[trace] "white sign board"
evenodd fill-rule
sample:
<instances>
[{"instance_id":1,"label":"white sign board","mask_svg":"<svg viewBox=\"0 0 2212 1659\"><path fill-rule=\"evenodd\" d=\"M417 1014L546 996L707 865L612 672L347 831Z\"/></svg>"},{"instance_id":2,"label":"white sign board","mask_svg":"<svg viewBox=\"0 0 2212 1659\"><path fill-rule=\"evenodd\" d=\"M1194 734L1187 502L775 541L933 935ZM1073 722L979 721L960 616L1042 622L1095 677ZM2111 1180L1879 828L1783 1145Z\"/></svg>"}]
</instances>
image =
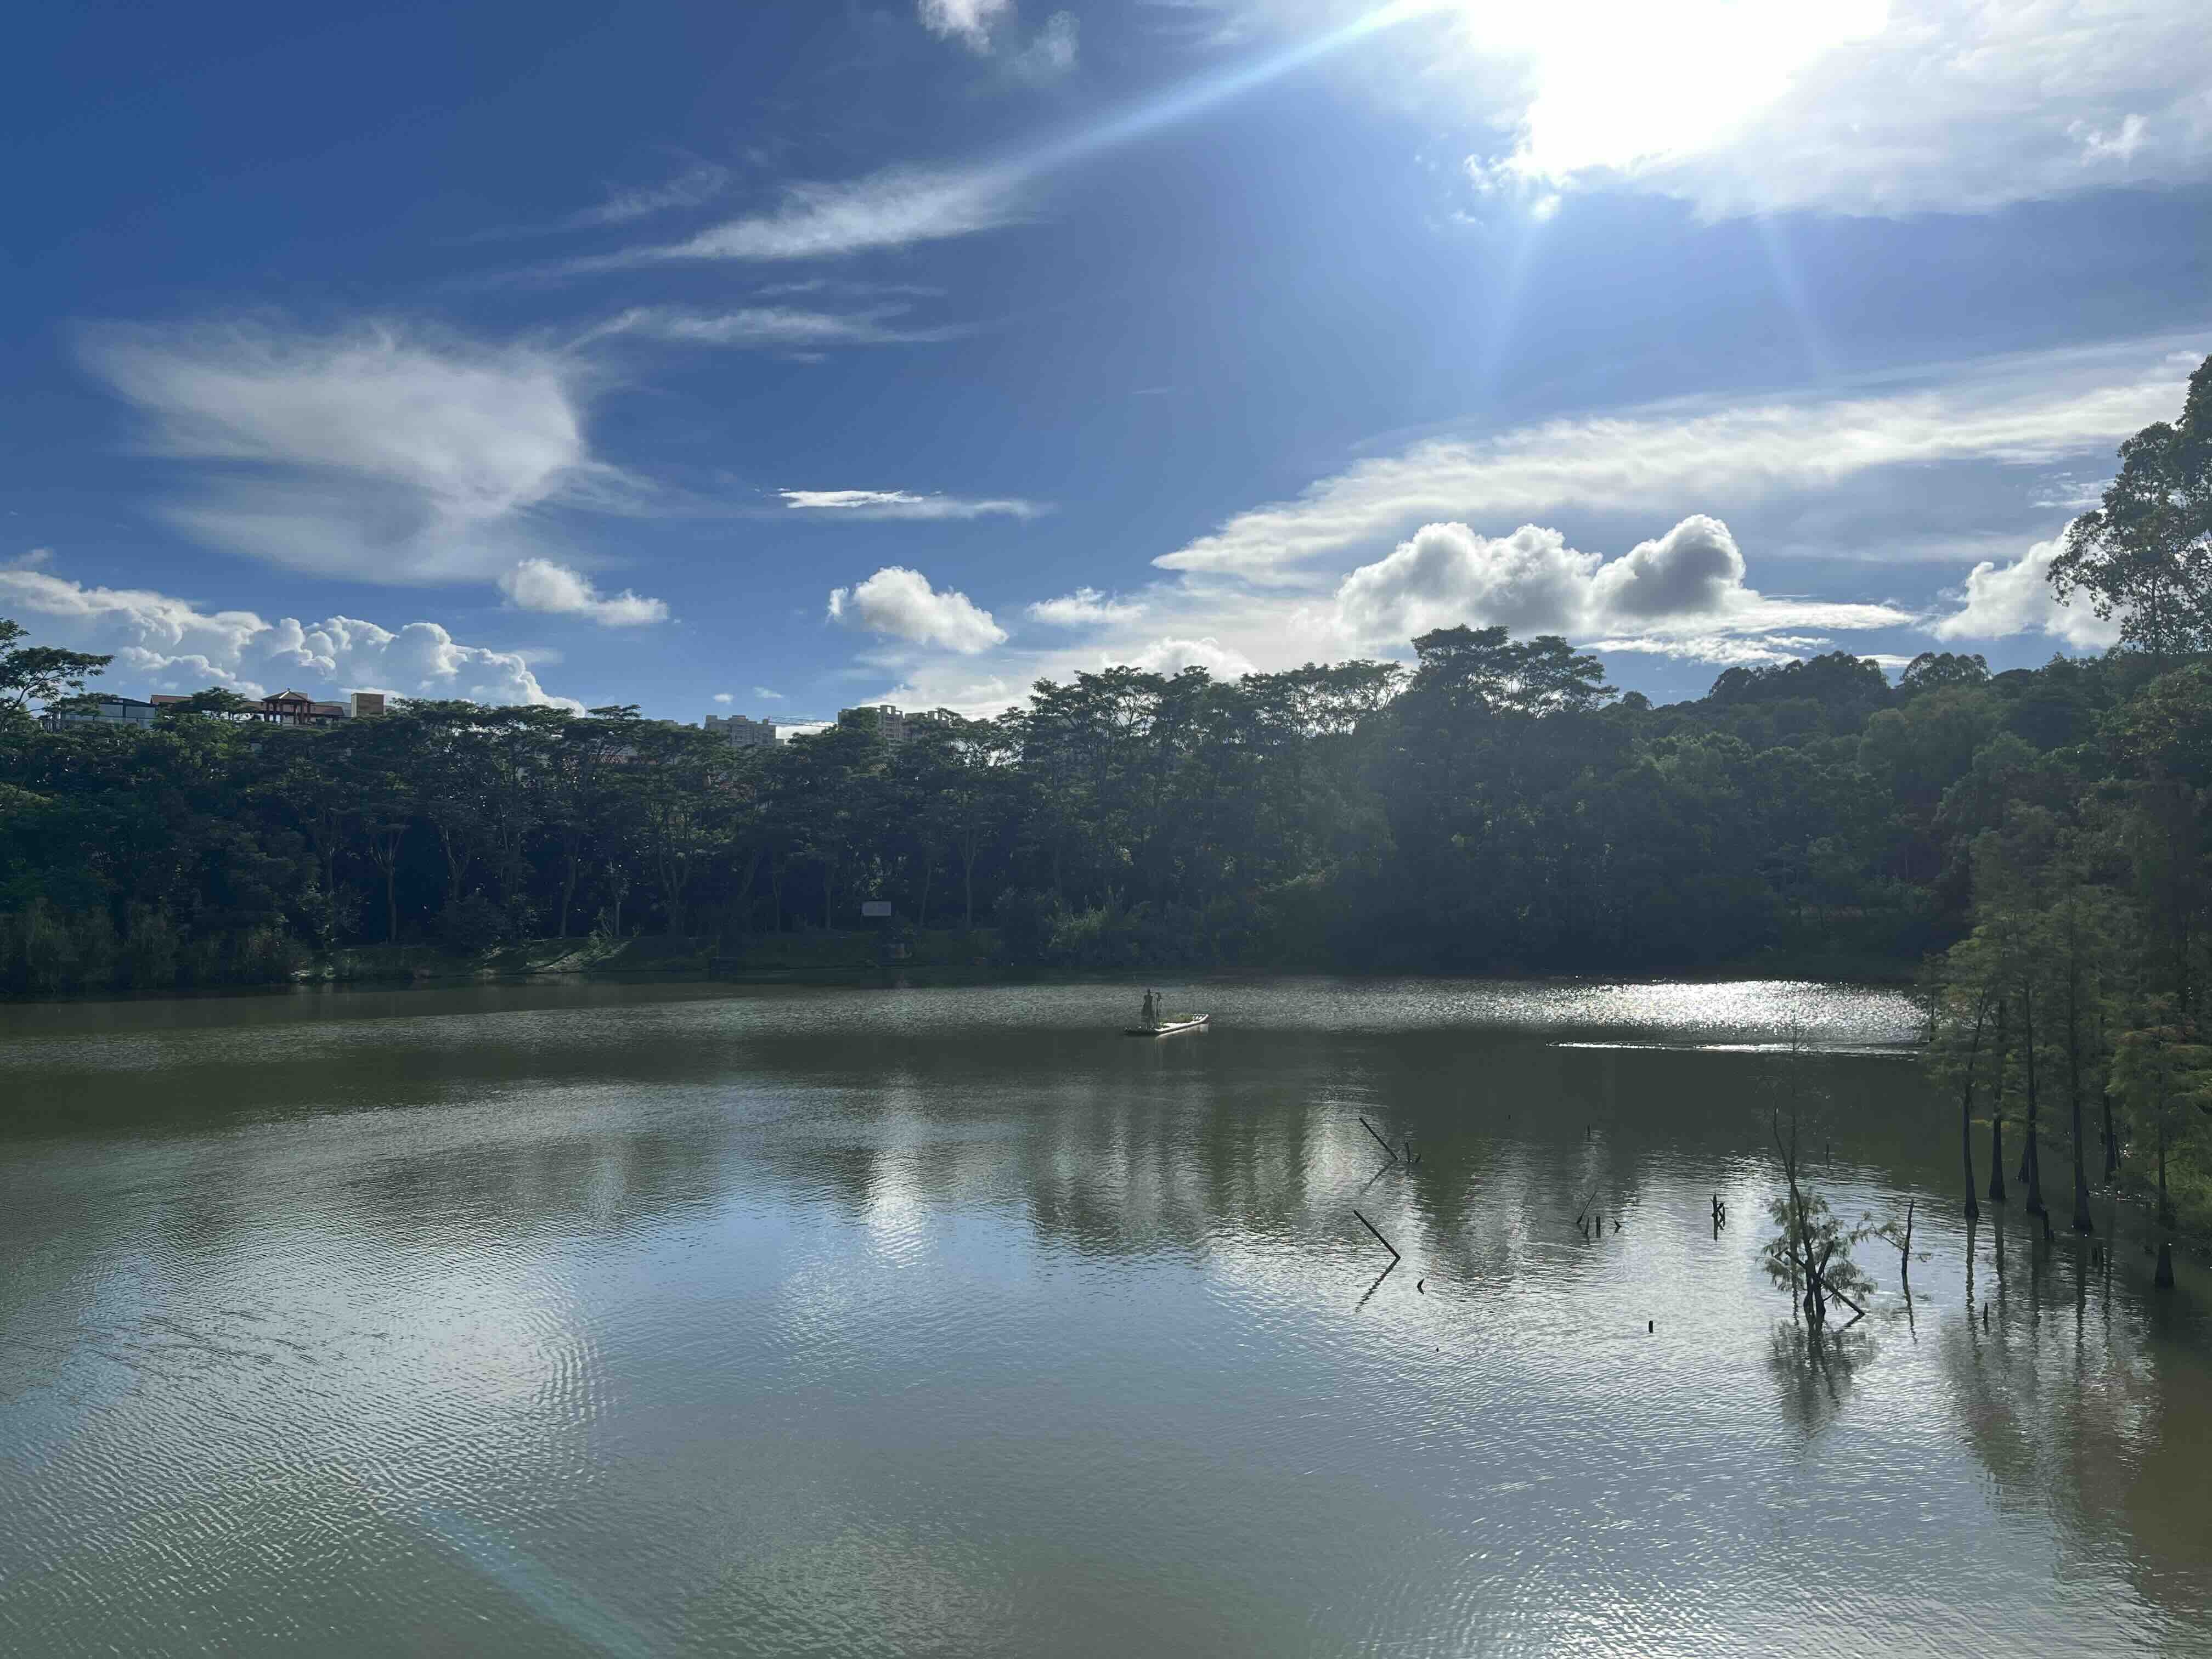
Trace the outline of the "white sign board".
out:
<instances>
[{"instance_id":1,"label":"white sign board","mask_svg":"<svg viewBox=\"0 0 2212 1659\"><path fill-rule=\"evenodd\" d=\"M864 918L889 918L892 913L892 904L887 901L867 901L861 904L861 914Z\"/></svg>"}]
</instances>

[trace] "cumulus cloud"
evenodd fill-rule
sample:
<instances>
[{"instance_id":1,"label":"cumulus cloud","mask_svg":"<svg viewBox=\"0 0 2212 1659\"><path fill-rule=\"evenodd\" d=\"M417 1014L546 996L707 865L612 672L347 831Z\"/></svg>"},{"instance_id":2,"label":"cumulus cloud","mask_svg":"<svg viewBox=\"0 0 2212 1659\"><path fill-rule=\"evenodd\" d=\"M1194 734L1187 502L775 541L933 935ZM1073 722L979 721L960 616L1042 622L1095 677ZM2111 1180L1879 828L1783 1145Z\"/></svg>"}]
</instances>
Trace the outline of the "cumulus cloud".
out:
<instances>
[{"instance_id":1,"label":"cumulus cloud","mask_svg":"<svg viewBox=\"0 0 2212 1659\"><path fill-rule=\"evenodd\" d=\"M622 487L621 474L592 459L583 428L584 375L578 362L529 347L493 347L376 327L322 337L238 326L200 329L102 328L85 338L87 364L146 416L148 447L156 454L210 464L199 493L168 505L166 515L200 541L291 568L399 583L485 578L532 552L534 518L556 504L607 504Z\"/></svg>"},{"instance_id":2,"label":"cumulus cloud","mask_svg":"<svg viewBox=\"0 0 2212 1659\"><path fill-rule=\"evenodd\" d=\"M372 688L424 697L463 698L489 704L542 704L580 708L580 703L546 693L522 654L463 644L438 623L415 622L393 631L357 618L334 617L310 624L287 617L271 623L246 611L204 611L193 602L152 591L88 586L39 570L0 568L0 600L9 610L46 619L41 633L79 648L114 653L109 682L128 676L149 690L186 692L217 683L257 696L289 685L330 693Z\"/></svg>"},{"instance_id":3,"label":"cumulus cloud","mask_svg":"<svg viewBox=\"0 0 2212 1659\"><path fill-rule=\"evenodd\" d=\"M833 589L828 605L829 617L881 635L973 655L1005 642L1008 636L988 611L976 606L963 593L953 590L936 591L919 571L896 566L883 568L857 586Z\"/></svg>"},{"instance_id":4,"label":"cumulus cloud","mask_svg":"<svg viewBox=\"0 0 2212 1659\"><path fill-rule=\"evenodd\" d=\"M718 704L729 705L734 702L733 695L726 692L714 694L712 700Z\"/></svg>"},{"instance_id":5,"label":"cumulus cloud","mask_svg":"<svg viewBox=\"0 0 2212 1659\"><path fill-rule=\"evenodd\" d=\"M1240 652L1211 635L1194 639L1162 637L1135 651L1120 654L1109 653L1100 659L1102 667L1121 663L1151 672L1172 675L1189 667L1201 667L1218 678L1234 680L1253 672L1254 664Z\"/></svg>"},{"instance_id":6,"label":"cumulus cloud","mask_svg":"<svg viewBox=\"0 0 2212 1659\"><path fill-rule=\"evenodd\" d=\"M757 697L767 701L779 702L786 700L785 695L763 686L757 685L751 688L753 695Z\"/></svg>"},{"instance_id":7,"label":"cumulus cloud","mask_svg":"<svg viewBox=\"0 0 2212 1659\"><path fill-rule=\"evenodd\" d=\"M1929 631L1943 641L1995 639L2031 633L2042 633L2079 649L2103 649L2118 642L2121 629L2119 618L2100 619L2081 595L2063 605L2056 600L2049 580L2049 568L2063 544L2055 538L2033 544L2017 560L2001 565L1992 561L1978 562L1966 577L1960 609L1936 622Z\"/></svg>"},{"instance_id":8,"label":"cumulus cloud","mask_svg":"<svg viewBox=\"0 0 2212 1659\"><path fill-rule=\"evenodd\" d=\"M1091 627L1127 622L1143 615L1145 606L1139 602L1125 600L1085 586L1065 596L1030 604L1026 612L1034 620L1053 626L1068 628Z\"/></svg>"},{"instance_id":9,"label":"cumulus cloud","mask_svg":"<svg viewBox=\"0 0 2212 1659\"><path fill-rule=\"evenodd\" d=\"M1361 647L1391 647L1434 628L1460 624L1507 627L1517 634L1558 633L1584 640L1602 634L1706 642L1795 628L1872 629L1910 624L1914 615L1888 605L1769 599L1745 584L1746 561L1724 522L1698 514L1613 561L1571 549L1559 531L1528 525L1505 537L1487 538L1455 521L1425 526L1384 558L1352 571L1337 588L1331 620L1337 634Z\"/></svg>"},{"instance_id":10,"label":"cumulus cloud","mask_svg":"<svg viewBox=\"0 0 2212 1659\"><path fill-rule=\"evenodd\" d=\"M1153 561L1167 569L1233 575L1251 582L1297 584L1303 567L1322 555L1376 544L1422 521L1495 520L1603 504L1619 510L1679 511L1684 497L1733 507L1829 487L1887 468L1954 460L2045 465L2105 452L2148 422L2171 416L2187 374L2162 341L1981 363L1934 387L1838 399L1773 398L1728 405L1694 402L1652 406L1611 416L1564 419L1480 438L1431 438L1396 454L1370 458L1311 486L1298 498L1238 513L1215 531Z\"/></svg>"},{"instance_id":11,"label":"cumulus cloud","mask_svg":"<svg viewBox=\"0 0 2212 1659\"><path fill-rule=\"evenodd\" d=\"M571 262L568 270L582 271L662 263L702 261L765 262L834 258L987 232L1016 222L1021 216L1021 173L1012 168L930 169L900 167L853 180L833 183L796 181L783 185L782 201L772 210L732 219L680 242L637 247Z\"/></svg>"},{"instance_id":12,"label":"cumulus cloud","mask_svg":"<svg viewBox=\"0 0 2212 1659\"><path fill-rule=\"evenodd\" d=\"M602 597L590 580L580 573L542 557L522 561L499 577L499 588L518 609L548 614L580 615L606 627L631 627L660 623L668 619L668 606L660 599L641 597L629 590L613 597Z\"/></svg>"},{"instance_id":13,"label":"cumulus cloud","mask_svg":"<svg viewBox=\"0 0 2212 1659\"><path fill-rule=\"evenodd\" d=\"M824 490L784 489L778 492L789 509L864 520L966 520L997 515L1029 519L1046 510L1041 504L1017 498L977 499L917 494L902 490L850 489Z\"/></svg>"}]
</instances>

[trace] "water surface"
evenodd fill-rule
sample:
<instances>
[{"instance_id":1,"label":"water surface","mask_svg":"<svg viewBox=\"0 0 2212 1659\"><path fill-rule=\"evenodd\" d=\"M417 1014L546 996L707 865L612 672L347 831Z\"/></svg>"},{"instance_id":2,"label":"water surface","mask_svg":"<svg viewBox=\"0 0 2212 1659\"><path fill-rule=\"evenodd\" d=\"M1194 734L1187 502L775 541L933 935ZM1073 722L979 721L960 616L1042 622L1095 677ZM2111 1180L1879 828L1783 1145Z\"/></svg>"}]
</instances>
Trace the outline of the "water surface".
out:
<instances>
[{"instance_id":1,"label":"water surface","mask_svg":"<svg viewBox=\"0 0 2212 1659\"><path fill-rule=\"evenodd\" d=\"M0 1010L0 1651L73 1654L1613 1655L2212 1653L2212 1326L2200 1277L2156 1296L2131 1215L2100 1199L2109 1262L2010 1213L1968 1232L1959 1218L1955 1122L1903 1056L1915 1013L1895 993L1781 983L1635 986L1312 981L1206 986L1214 1030L1152 1042L1120 1037L1142 987L896 991L531 987L60 1006ZM1909 1302L1892 1250L1863 1253L1883 1288L1864 1327L1815 1364L1756 1262L1775 1170L1769 1115L1796 1097L1820 1184L1846 1216L1917 1210ZM1356 1206L1404 1253L1398 1269L1356 1221ZM1360 1119L1419 1160L1388 1164Z\"/></svg>"}]
</instances>

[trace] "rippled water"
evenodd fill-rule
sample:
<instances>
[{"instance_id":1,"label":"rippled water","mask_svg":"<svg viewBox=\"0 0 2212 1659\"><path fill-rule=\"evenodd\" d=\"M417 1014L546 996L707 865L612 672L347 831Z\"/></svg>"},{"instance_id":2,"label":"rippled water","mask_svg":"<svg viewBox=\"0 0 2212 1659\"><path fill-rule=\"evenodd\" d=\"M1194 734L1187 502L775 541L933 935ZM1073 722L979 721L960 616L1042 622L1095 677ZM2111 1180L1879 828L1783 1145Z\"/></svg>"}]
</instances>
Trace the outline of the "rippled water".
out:
<instances>
[{"instance_id":1,"label":"rippled water","mask_svg":"<svg viewBox=\"0 0 2212 1659\"><path fill-rule=\"evenodd\" d=\"M2157 1296L2130 1215L2098 1200L2114 1260L2039 1242L2018 1212L1969 1236L1957 1217L1955 1125L1900 1055L1915 1016L1894 994L1781 983L1635 986L1307 981L1206 986L1214 1030L1152 1042L1121 1038L1139 991L1093 986L885 992L536 987L13 1009L0 1023L0 1650L28 1654L1601 1655L2212 1653L2212 1322L2201 1276ZM1847 1217L1918 1204L1910 1304L1892 1251L1864 1253L1883 1288L1868 1322L1822 1364L1809 1364L1755 1257L1775 1171L1765 1120L1796 1077L1806 1088L1817 1178ZM1356 1220L1356 1206L1404 1252L1397 1270ZM1387 1165L1360 1118L1420 1160Z\"/></svg>"}]
</instances>

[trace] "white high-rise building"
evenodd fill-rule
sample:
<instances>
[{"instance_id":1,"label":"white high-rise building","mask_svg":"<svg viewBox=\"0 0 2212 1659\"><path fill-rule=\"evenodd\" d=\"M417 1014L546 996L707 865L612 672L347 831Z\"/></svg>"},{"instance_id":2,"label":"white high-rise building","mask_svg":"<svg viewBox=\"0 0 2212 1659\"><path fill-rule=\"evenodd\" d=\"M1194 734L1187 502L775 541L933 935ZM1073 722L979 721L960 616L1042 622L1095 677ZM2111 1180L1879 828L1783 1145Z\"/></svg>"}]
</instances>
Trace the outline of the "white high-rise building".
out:
<instances>
[{"instance_id":1,"label":"white high-rise building","mask_svg":"<svg viewBox=\"0 0 2212 1659\"><path fill-rule=\"evenodd\" d=\"M755 720L741 715L719 716L710 714L704 717L703 726L708 732L723 734L732 748L772 747L777 742L777 729L774 722L764 719Z\"/></svg>"},{"instance_id":2,"label":"white high-rise building","mask_svg":"<svg viewBox=\"0 0 2212 1659\"><path fill-rule=\"evenodd\" d=\"M903 742L908 735L908 718L902 710L892 705L878 705L839 710L838 720L840 724L864 724L864 718L872 720L878 733L886 744L896 745Z\"/></svg>"}]
</instances>

